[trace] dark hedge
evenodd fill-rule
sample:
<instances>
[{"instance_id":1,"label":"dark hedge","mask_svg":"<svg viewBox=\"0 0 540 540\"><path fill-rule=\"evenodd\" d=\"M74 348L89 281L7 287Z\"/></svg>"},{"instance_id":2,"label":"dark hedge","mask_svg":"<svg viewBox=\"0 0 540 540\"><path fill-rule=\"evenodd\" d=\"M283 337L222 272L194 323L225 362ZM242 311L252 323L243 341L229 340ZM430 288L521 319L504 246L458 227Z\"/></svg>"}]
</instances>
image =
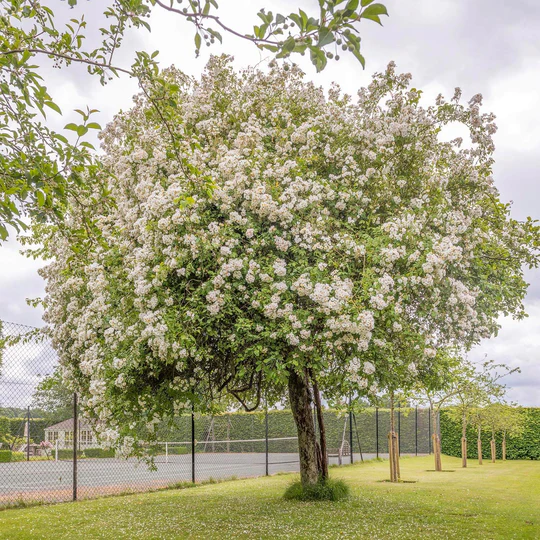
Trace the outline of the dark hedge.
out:
<instances>
[{"instance_id":1,"label":"dark hedge","mask_svg":"<svg viewBox=\"0 0 540 540\"><path fill-rule=\"evenodd\" d=\"M198 442L196 452L265 452L265 441L234 442L244 440L265 438L265 415L262 410L254 413L236 412L214 416L213 437L210 432L211 416L195 415L195 438ZM429 415L427 409L418 409L418 416L414 409L402 409L396 416L396 427L400 432L400 448L402 453L429 453ZM291 410L269 410L268 427L270 441L269 452L298 452L296 440L271 440L287 437L296 437L297 433ZM377 449L376 432L376 412L374 408L367 408L356 414L353 423L353 447L355 452L359 452L359 445L364 453L375 453ZM158 427L158 440L177 442L182 444L169 447L169 453L184 452L191 447L191 416L177 417L171 426L163 424ZM348 415L327 408L324 413L328 448L333 453L341 446L343 438L349 440L349 430ZM0 416L0 442L5 434L22 437L26 418L22 417L17 418ZM380 453L387 453L387 436L390 424L390 414L388 409L380 408L378 414L378 448ZM31 418L30 427L31 441L39 444L44 438L44 429L50 425L52 421L41 418ZM211 438L215 441L229 441L222 443L213 443Z\"/></svg>"},{"instance_id":2,"label":"dark hedge","mask_svg":"<svg viewBox=\"0 0 540 540\"><path fill-rule=\"evenodd\" d=\"M195 451L202 452L264 452L266 443L262 440L258 442L234 442L248 439L265 439L265 412L244 413L236 412L214 416L213 437L210 431L211 417L196 415L195 421L197 446ZM400 448L402 453L429 453L429 429L428 410L419 408L417 417L414 408L396 413L396 427L400 432ZM353 447L355 452L359 452L359 444L363 452L375 453L377 449L376 434L376 409L368 408L356 414L353 423ZM330 451L336 451L341 445L344 437L348 442L350 436L349 431L348 415L327 408L323 413L327 437L327 444ZM269 439L277 439L287 437L296 437L297 433L291 410L269 410L268 425ZM159 440L191 443L191 417L181 417L176 419L172 426L161 425L158 430ZM387 436L390 424L389 409L379 409L378 417L379 427L378 432L379 452L387 453ZM293 440L270 440L269 452L297 452L297 442ZM211 441L218 441L230 441L221 443Z\"/></svg>"},{"instance_id":3,"label":"dark hedge","mask_svg":"<svg viewBox=\"0 0 540 540\"><path fill-rule=\"evenodd\" d=\"M540 408L523 408L521 413L527 416L525 431L521 436L515 437L507 436L507 459L521 459L540 460ZM459 457L461 456L461 425L452 421L443 409L440 416L441 446L443 454ZM467 450L468 458L474 459L478 458L477 445L477 430L470 427L467 431ZM491 458L490 449L491 431L484 430L482 434L482 453L484 459ZM495 438L497 449L497 459L502 459L502 434L497 433Z\"/></svg>"}]
</instances>

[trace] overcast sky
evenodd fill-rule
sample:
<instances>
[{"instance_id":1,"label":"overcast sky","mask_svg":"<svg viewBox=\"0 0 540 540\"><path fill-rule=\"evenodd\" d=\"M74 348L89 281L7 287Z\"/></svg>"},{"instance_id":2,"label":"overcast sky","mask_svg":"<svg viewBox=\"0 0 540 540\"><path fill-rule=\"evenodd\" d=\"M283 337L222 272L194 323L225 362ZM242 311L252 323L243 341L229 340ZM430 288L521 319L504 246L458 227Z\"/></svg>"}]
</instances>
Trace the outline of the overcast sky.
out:
<instances>
[{"instance_id":1,"label":"overcast sky","mask_svg":"<svg viewBox=\"0 0 540 540\"><path fill-rule=\"evenodd\" d=\"M530 216L540 219L540 0L383 0L390 14L383 27L363 21L362 44L367 62L365 72L353 58L343 58L338 62L331 62L322 74L316 74L309 62L300 57L296 59L306 71L308 78L325 87L335 80L349 94L368 83L373 72L383 70L390 60L395 60L399 71L413 73L413 86L423 89L427 98L432 98L440 92L451 98L456 86L462 87L466 99L479 92L484 95L485 110L493 111L497 116L495 180L504 201L513 200L513 216L520 219ZM525 302L529 317L524 321L502 320L502 328L498 336L484 342L470 353L473 359L480 359L486 354L498 362L521 368L521 373L508 377L509 397L523 405L540 406L540 271L531 271L526 274L531 285ZM132 95L138 91L134 82L124 78L103 87L82 68L48 70L48 89L64 112L64 117L51 118L51 124L58 129L76 118L70 110L88 105L101 111L97 120L104 126L118 110L129 108ZM43 295L43 282L36 272L42 263L26 259L18 252L20 246L12 239L0 247L0 319L41 327L41 310L26 306L25 299ZM208 57L206 49L198 59L194 58L192 27L169 13L152 16L152 34L140 33L130 36L116 58L118 64L129 65L133 50L159 50L162 66L174 65L192 75L200 74ZM263 6L275 12L289 13L293 7L302 6L310 15L317 11L318 0L301 1L221 0L220 14L229 25L246 32L257 22L256 11ZM240 39L224 35L224 46L210 49L215 53L227 52L233 55L238 68L259 63L268 56ZM63 17L79 16L83 10L89 23L88 37L97 35L91 28L101 26L100 8L105 2L83 0L75 10L67 10L67 3L50 2Z\"/></svg>"}]
</instances>

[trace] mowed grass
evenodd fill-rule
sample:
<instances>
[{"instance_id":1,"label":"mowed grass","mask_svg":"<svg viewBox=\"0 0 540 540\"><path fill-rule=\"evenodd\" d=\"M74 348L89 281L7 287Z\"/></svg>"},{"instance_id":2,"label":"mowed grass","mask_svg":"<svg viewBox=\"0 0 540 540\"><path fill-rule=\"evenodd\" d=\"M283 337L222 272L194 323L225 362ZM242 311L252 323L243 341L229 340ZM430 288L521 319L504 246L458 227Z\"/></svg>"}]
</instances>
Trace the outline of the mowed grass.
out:
<instances>
[{"instance_id":1,"label":"mowed grass","mask_svg":"<svg viewBox=\"0 0 540 540\"><path fill-rule=\"evenodd\" d=\"M298 476L289 474L200 486L194 489L173 490L22 509L11 509L0 512L0 538L12 540L23 539L172 539L177 538L210 539L276 539L287 538L332 539L336 538L395 539L536 539L540 539L540 462L520 461L489 463L479 466L472 460L468 469L461 469L459 459L443 457L443 467L455 472L429 472L433 467L432 457L401 459L402 478L410 483L391 484L383 481L388 477L388 462L370 462L331 470L331 477L345 479L351 487L351 498L336 503L284 501L283 494L286 488Z\"/></svg>"}]
</instances>

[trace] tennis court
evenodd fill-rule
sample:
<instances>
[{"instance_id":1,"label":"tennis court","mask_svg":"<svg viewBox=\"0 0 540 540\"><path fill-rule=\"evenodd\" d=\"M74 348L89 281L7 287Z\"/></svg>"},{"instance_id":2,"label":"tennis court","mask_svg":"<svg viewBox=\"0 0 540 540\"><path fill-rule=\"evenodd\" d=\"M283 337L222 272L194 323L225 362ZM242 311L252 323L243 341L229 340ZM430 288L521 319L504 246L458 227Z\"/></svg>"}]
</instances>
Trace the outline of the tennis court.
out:
<instances>
[{"instance_id":1,"label":"tennis court","mask_svg":"<svg viewBox=\"0 0 540 540\"><path fill-rule=\"evenodd\" d=\"M179 455L157 456L155 460L155 469L151 470L148 465L133 459L126 460L110 458L82 459L77 462L77 485L79 498L130 491L140 491L169 486L179 482L190 482L192 478L192 454ZM10 463L0 463L0 501L29 501L44 498L45 493L48 500L64 500L70 495L73 488L73 461L51 460ZM235 477L240 478L266 475L266 453L196 453L195 476L197 482ZM298 453L270 453L268 457L269 475L281 472L294 472L299 470ZM330 464L338 464L338 457L330 457ZM364 454L363 459L372 459L376 454ZM359 462L361 455L355 453L354 460ZM350 462L350 455L343 458L344 463Z\"/></svg>"}]
</instances>

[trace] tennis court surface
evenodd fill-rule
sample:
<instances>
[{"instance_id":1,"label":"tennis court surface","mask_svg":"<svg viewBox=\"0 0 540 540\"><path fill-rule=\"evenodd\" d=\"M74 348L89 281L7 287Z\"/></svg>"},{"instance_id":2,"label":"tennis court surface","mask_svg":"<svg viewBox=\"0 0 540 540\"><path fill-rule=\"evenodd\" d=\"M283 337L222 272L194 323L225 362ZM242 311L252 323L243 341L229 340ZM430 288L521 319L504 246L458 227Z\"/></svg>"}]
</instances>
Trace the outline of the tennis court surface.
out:
<instances>
[{"instance_id":1,"label":"tennis court surface","mask_svg":"<svg viewBox=\"0 0 540 540\"><path fill-rule=\"evenodd\" d=\"M82 459L77 462L77 486L78 498L94 497L101 495L161 488L173 485L179 482L192 482L192 454L180 455L156 456L154 470L150 469L147 464L133 459L126 460L110 458ZM0 504L45 499L52 501L70 500L73 489L73 461L51 460L10 463L0 463ZM266 475L266 453L196 453L195 478L197 482L235 477L242 478ZM282 472L295 472L299 470L298 453L270 453L268 457L268 474ZM338 457L330 457L330 464L338 464ZM364 454L363 459L372 459L376 454ZM343 458L343 464L351 462L349 455ZM362 458L356 453L353 460L358 461Z\"/></svg>"}]
</instances>

